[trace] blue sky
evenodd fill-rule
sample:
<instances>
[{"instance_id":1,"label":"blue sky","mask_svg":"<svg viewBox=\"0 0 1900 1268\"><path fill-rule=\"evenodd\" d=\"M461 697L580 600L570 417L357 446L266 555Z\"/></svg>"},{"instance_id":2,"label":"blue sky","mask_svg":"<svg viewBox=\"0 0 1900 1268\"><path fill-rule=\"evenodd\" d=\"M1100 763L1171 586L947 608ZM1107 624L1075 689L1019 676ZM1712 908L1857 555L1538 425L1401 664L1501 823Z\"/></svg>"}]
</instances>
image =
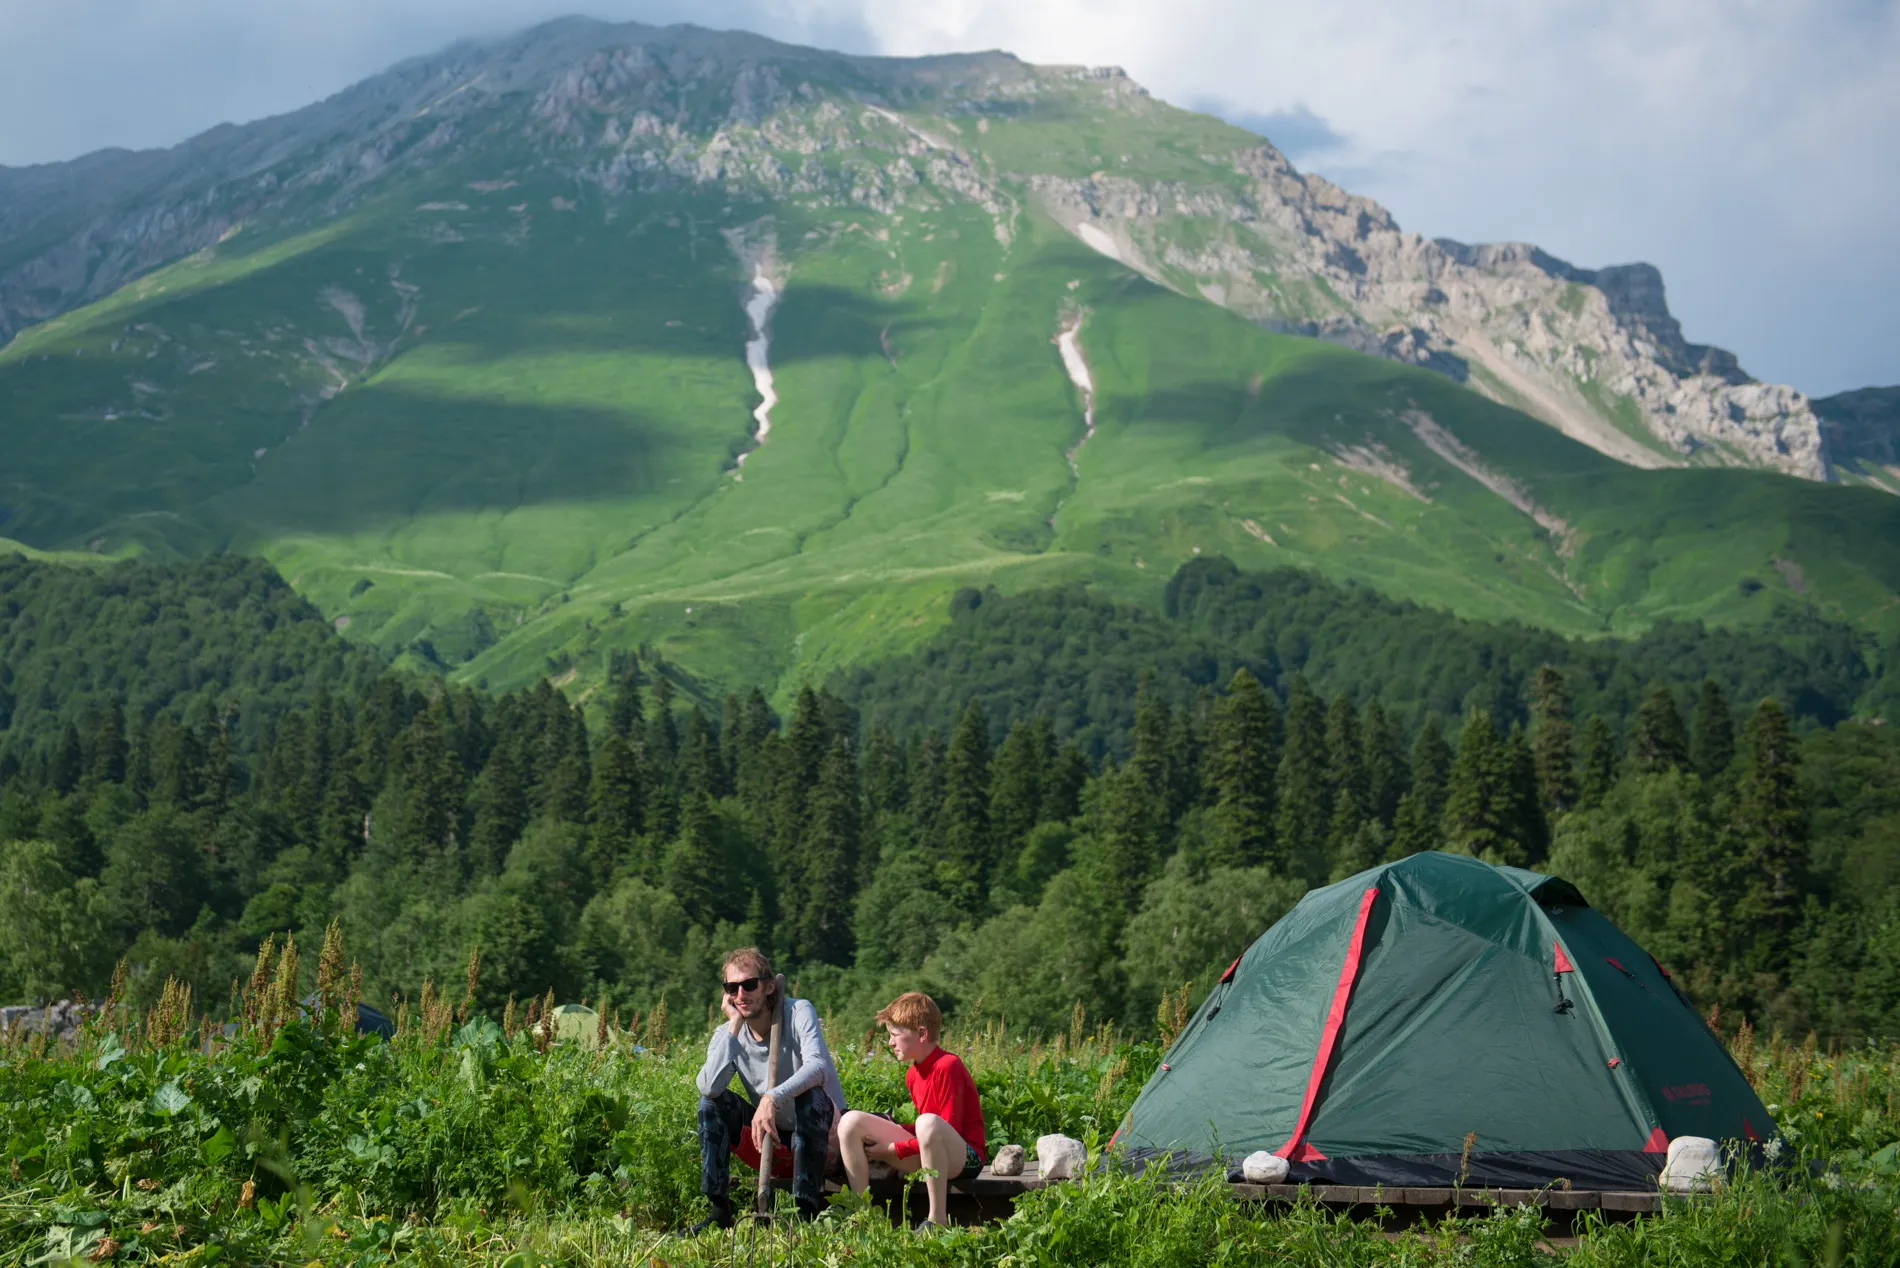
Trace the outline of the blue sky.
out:
<instances>
[{"instance_id":1,"label":"blue sky","mask_svg":"<svg viewBox=\"0 0 1900 1268\"><path fill-rule=\"evenodd\" d=\"M1821 394L1900 378L1900 0L1310 0L699 0L330 0L319 6L272 0L0 0L0 165L55 161L106 146L167 146L211 125L295 109L395 62L465 36L497 33L566 13L747 28L795 42L898 55L1002 47L1036 62L1119 63L1158 95L1262 130L1301 165L1386 204L1407 229L1469 241L1525 240L1586 267L1644 259L1660 266L1688 338L1732 348L1755 376Z\"/></svg>"}]
</instances>

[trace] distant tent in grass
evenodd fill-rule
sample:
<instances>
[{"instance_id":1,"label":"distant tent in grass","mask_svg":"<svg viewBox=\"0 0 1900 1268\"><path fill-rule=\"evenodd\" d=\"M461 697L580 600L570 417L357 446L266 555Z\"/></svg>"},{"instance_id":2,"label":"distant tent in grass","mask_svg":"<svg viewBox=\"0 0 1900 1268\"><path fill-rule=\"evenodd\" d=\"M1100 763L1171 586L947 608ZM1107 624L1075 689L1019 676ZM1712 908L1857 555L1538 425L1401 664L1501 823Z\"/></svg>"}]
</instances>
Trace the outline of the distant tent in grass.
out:
<instances>
[{"instance_id":1,"label":"distant tent in grass","mask_svg":"<svg viewBox=\"0 0 1900 1268\"><path fill-rule=\"evenodd\" d=\"M1685 1135L1754 1142L1773 1132L1772 1119L1724 1048L1658 965L1562 879L1434 851L1375 868L1309 894L1235 961L1188 1024L1136 1101L1116 1137L1137 1163L1171 1152L1177 1164L1236 1163L1249 1152L1266 1149L1290 1161L1290 1179L1364 1185L1540 1187L1564 1178L1581 1189L1653 1188L1671 1138Z\"/></svg>"}]
</instances>

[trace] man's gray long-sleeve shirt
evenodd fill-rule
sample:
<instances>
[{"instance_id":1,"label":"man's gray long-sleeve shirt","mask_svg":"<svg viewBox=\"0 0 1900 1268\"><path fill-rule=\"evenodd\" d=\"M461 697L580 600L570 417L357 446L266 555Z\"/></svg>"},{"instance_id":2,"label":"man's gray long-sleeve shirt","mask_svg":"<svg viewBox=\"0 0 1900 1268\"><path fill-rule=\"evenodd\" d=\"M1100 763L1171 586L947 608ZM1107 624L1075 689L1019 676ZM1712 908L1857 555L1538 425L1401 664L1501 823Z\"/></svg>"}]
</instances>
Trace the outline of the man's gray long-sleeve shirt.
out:
<instances>
[{"instance_id":1,"label":"man's gray long-sleeve shirt","mask_svg":"<svg viewBox=\"0 0 1900 1268\"><path fill-rule=\"evenodd\" d=\"M843 1091L815 1009L808 1000L789 999L789 1018L782 1037L779 1062L780 1082L774 1087L767 1087L769 1041L756 1040L748 1025L740 1025L735 1036L728 1025L720 1025L711 1035L705 1063L696 1080L701 1096L713 1096L725 1088L736 1071L748 1095L756 1101L764 1090L775 1098L775 1115L781 1130L790 1130L794 1123L793 1097L820 1085L832 1103L834 1122L846 1109Z\"/></svg>"}]
</instances>

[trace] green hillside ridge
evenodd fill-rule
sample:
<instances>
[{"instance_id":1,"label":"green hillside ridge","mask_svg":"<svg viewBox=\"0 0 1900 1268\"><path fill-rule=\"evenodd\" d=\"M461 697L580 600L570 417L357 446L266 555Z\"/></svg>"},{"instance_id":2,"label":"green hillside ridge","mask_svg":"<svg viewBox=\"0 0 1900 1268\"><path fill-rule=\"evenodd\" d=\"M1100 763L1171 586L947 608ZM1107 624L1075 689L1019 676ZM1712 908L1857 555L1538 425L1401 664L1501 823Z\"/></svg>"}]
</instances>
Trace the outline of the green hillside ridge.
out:
<instances>
[{"instance_id":1,"label":"green hillside ridge","mask_svg":"<svg viewBox=\"0 0 1900 1268\"><path fill-rule=\"evenodd\" d=\"M1082 244L1034 209L1034 179L1085 174L1110 159L1150 180L1211 181L1204 155L1258 138L1156 102L1121 110L1118 84L1040 72L1004 57L879 64L750 41L664 127L728 137L732 156L717 179L596 170L572 137L630 125L625 104L524 85L440 126L407 125L373 181L338 162L272 167L284 189L224 241L20 335L0 354L0 531L34 549L191 555L222 549L261 554L348 636L412 666L505 690L550 674L579 696L599 685L614 654L645 646L709 684L791 686L921 645L965 585L1014 592L1073 582L1150 605L1181 563L1220 554L1249 569L1293 564L1472 618L1522 621L1573 636L1639 632L1664 619L1759 626L1788 604L1882 637L1900 627L1900 507L1884 494L1730 470L1635 471L1433 373L1264 330L1214 304L1168 291ZM769 324L776 396L769 441L746 457L757 396L743 358L745 269L730 233L773 248L784 295ZM1079 320L1099 428L1083 446L1083 404L1053 344L1062 322ZM744 116L742 79L763 67L805 86L766 118ZM976 108L967 81L983 73L1006 85ZM868 93L903 107L863 109Z\"/></svg>"}]
</instances>

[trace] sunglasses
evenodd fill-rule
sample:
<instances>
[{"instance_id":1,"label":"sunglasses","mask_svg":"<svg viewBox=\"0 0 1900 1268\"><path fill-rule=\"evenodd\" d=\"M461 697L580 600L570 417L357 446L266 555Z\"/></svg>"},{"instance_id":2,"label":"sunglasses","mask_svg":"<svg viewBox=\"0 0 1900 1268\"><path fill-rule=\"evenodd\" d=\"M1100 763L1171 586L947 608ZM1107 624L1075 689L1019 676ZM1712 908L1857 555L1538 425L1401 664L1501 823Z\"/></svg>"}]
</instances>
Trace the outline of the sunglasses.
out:
<instances>
[{"instance_id":1,"label":"sunglasses","mask_svg":"<svg viewBox=\"0 0 1900 1268\"><path fill-rule=\"evenodd\" d=\"M762 978L755 976L743 979L723 981L724 993L730 996L744 992L749 993L755 991L760 987Z\"/></svg>"}]
</instances>

